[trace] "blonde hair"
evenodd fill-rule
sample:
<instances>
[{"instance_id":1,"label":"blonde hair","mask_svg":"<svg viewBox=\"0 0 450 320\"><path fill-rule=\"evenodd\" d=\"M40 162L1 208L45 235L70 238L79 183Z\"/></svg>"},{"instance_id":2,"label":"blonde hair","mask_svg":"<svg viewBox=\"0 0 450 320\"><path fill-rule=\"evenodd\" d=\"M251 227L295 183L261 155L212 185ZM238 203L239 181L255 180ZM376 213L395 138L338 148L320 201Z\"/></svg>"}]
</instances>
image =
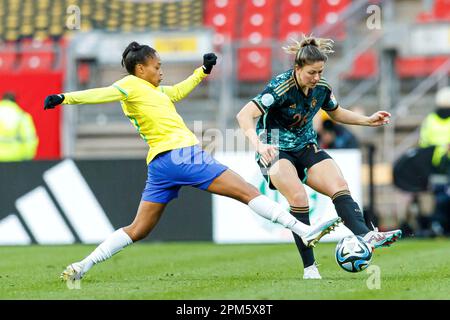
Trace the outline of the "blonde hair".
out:
<instances>
[{"instance_id":1,"label":"blonde hair","mask_svg":"<svg viewBox=\"0 0 450 320\"><path fill-rule=\"evenodd\" d=\"M303 34L302 36L302 40L298 41L294 39L290 39L293 43L283 48L284 51L289 54L296 54L295 63L301 67L302 67L306 64L311 64L318 61L322 61L326 62L328 58L328 54L334 53L333 46L334 41L331 39L320 38L316 38L312 36L307 36Z\"/></svg>"}]
</instances>

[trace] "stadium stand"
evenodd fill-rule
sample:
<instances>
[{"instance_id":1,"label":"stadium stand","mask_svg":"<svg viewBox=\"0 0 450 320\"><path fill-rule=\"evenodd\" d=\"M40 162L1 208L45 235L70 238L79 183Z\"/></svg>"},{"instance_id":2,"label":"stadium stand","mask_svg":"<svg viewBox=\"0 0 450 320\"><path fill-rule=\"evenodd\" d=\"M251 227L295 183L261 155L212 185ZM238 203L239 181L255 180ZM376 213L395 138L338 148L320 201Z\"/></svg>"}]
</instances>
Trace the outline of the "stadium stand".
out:
<instances>
[{"instance_id":1,"label":"stadium stand","mask_svg":"<svg viewBox=\"0 0 450 320\"><path fill-rule=\"evenodd\" d=\"M38 1L30 0L0 0L0 36L1 40L15 41L27 38L35 38L44 39L49 38L56 39L79 30L86 31L97 29L102 29L110 31L141 31L149 29L155 30L183 30L183 29L203 26L203 0L198 0L162 2L158 1L147 2L112 0L42 0ZM82 17L80 28L76 25L72 30L69 26L73 21L77 10L73 5L77 6Z\"/></svg>"}]
</instances>

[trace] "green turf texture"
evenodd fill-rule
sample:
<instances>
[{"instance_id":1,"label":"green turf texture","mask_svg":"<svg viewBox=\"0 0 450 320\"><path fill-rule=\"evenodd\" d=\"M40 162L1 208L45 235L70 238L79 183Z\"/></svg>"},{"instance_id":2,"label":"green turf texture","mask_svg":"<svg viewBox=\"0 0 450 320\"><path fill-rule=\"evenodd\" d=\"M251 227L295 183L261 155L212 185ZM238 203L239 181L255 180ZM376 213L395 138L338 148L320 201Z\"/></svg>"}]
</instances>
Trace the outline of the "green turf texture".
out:
<instances>
[{"instance_id":1,"label":"green turf texture","mask_svg":"<svg viewBox=\"0 0 450 320\"><path fill-rule=\"evenodd\" d=\"M294 300L313 299L450 299L450 239L437 239L433 240L402 240L391 247L376 250L371 264L380 268L379 289L375 280L375 274L364 271L357 273L348 273L339 268L334 259L335 243L320 243L315 250L315 256L319 263L322 280L303 280L301 263L294 244L217 245L210 243L170 243L136 244L124 250L109 260L93 267L82 282L79 290L71 289L58 279L60 273L66 265L87 255L95 247L85 245L57 246L0 247L0 299L152 299L169 300L205 299L209 300L246 299Z\"/></svg>"}]
</instances>

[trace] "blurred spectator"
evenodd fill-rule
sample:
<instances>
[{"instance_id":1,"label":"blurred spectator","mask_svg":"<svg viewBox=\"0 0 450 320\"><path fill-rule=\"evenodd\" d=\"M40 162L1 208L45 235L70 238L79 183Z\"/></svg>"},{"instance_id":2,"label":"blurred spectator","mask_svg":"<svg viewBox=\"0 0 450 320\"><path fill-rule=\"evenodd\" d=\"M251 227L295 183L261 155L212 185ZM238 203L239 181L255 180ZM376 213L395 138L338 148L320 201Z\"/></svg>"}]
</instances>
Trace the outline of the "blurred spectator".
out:
<instances>
[{"instance_id":1,"label":"blurred spectator","mask_svg":"<svg viewBox=\"0 0 450 320\"><path fill-rule=\"evenodd\" d=\"M430 178L430 182L435 199L435 207L432 219L432 229L437 234L450 234L450 136L450 87L446 87L438 91L436 98L436 110L427 116L421 126L419 146L421 147L436 146L432 158L432 174Z\"/></svg>"},{"instance_id":2,"label":"blurred spectator","mask_svg":"<svg viewBox=\"0 0 450 320\"><path fill-rule=\"evenodd\" d=\"M15 95L12 93L5 93L0 103L0 162L32 160L35 156L38 143L34 123L31 116L26 112L20 108L15 99Z\"/></svg>"},{"instance_id":3,"label":"blurred spectator","mask_svg":"<svg viewBox=\"0 0 450 320\"><path fill-rule=\"evenodd\" d=\"M328 149L339 149L358 148L359 146L358 140L356 138L350 131L343 126L336 123L331 120L327 119L323 121L320 131L318 133L318 140L321 148Z\"/></svg>"}]
</instances>

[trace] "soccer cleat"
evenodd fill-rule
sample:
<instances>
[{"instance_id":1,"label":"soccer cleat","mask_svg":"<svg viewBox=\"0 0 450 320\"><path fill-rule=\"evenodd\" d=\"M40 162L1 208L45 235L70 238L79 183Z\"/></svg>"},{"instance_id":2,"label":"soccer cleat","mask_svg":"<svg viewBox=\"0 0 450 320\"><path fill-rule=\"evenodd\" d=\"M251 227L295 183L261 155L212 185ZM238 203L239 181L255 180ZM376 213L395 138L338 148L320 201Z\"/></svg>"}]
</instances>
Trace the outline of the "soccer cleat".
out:
<instances>
[{"instance_id":1,"label":"soccer cleat","mask_svg":"<svg viewBox=\"0 0 450 320\"><path fill-rule=\"evenodd\" d=\"M81 280L84 274L82 273L83 267L83 266L80 262L76 262L66 267L66 269L61 273L60 278L61 280L66 281L70 281Z\"/></svg>"},{"instance_id":2,"label":"soccer cleat","mask_svg":"<svg viewBox=\"0 0 450 320\"><path fill-rule=\"evenodd\" d=\"M315 261L314 264L306 268L304 268L304 272L303 279L322 279L322 278L317 267L317 263Z\"/></svg>"},{"instance_id":3,"label":"soccer cleat","mask_svg":"<svg viewBox=\"0 0 450 320\"><path fill-rule=\"evenodd\" d=\"M311 226L311 231L307 234L301 237L302 240L305 245L309 247L315 247L316 243L325 235L333 231L338 224L342 222L342 220L339 216L335 218L331 219L320 224L316 226Z\"/></svg>"},{"instance_id":4,"label":"soccer cleat","mask_svg":"<svg viewBox=\"0 0 450 320\"><path fill-rule=\"evenodd\" d=\"M380 232L379 233L378 228L374 228L374 230L370 231L365 235L364 234L363 239L375 249L381 247L388 247L393 243L400 239L402 235L402 231L398 229L396 230L384 232Z\"/></svg>"}]
</instances>

